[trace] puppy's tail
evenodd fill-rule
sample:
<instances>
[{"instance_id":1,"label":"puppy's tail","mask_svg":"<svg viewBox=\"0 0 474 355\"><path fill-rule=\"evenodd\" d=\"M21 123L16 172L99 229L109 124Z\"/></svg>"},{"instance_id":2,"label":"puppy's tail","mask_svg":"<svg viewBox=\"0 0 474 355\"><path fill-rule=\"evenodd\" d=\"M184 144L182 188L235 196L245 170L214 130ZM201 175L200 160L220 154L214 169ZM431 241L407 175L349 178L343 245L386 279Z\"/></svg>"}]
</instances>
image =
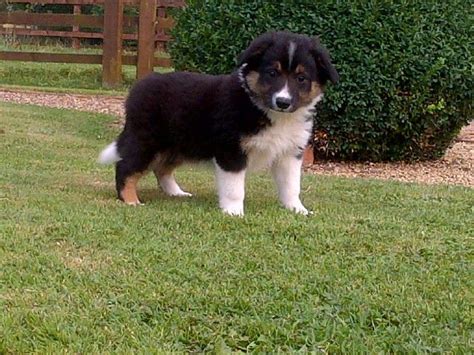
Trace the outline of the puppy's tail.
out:
<instances>
[{"instance_id":1,"label":"puppy's tail","mask_svg":"<svg viewBox=\"0 0 474 355\"><path fill-rule=\"evenodd\" d=\"M100 154L97 161L101 164L112 164L117 162L121 160L121 158L118 152L117 147L117 143L118 142L114 141L105 148Z\"/></svg>"}]
</instances>

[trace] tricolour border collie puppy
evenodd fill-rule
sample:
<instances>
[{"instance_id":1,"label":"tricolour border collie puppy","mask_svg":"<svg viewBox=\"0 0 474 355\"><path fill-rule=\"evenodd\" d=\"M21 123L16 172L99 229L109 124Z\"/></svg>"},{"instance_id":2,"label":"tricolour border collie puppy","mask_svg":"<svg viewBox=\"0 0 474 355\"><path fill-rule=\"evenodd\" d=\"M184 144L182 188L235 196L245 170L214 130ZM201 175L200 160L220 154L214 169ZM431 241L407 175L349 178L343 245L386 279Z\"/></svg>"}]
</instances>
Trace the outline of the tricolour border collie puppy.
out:
<instances>
[{"instance_id":1,"label":"tricolour border collie puppy","mask_svg":"<svg viewBox=\"0 0 474 355\"><path fill-rule=\"evenodd\" d=\"M219 205L225 214L242 216L244 212L244 183L247 170L270 168L278 190L279 198L284 207L304 215L309 214L299 198L302 155L312 133L314 107L322 98L324 88L328 81L337 82L338 74L332 64L329 55L316 38L285 32L269 32L255 39L239 57L237 70L231 74L215 76L183 72L164 74L152 74L140 81L131 89L126 104L126 120L124 128L117 140L103 150L99 158L100 163L116 163L116 186L118 198L130 205L141 204L137 194L137 184L141 177L149 171L153 171L163 191L170 196L192 196L180 188L174 179L174 170L185 161L213 160L215 165Z\"/></svg>"}]
</instances>

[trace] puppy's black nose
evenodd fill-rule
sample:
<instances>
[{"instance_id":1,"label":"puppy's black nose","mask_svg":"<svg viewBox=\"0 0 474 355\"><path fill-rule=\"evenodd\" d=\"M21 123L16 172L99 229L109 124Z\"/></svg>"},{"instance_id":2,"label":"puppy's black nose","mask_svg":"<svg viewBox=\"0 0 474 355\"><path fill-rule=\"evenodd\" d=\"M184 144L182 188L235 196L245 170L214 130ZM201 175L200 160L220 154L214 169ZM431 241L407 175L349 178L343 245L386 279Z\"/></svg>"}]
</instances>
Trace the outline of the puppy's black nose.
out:
<instances>
[{"instance_id":1,"label":"puppy's black nose","mask_svg":"<svg viewBox=\"0 0 474 355\"><path fill-rule=\"evenodd\" d=\"M280 109L284 110L289 108L291 104L291 100L292 99L283 97L280 97L276 98L276 106Z\"/></svg>"}]
</instances>

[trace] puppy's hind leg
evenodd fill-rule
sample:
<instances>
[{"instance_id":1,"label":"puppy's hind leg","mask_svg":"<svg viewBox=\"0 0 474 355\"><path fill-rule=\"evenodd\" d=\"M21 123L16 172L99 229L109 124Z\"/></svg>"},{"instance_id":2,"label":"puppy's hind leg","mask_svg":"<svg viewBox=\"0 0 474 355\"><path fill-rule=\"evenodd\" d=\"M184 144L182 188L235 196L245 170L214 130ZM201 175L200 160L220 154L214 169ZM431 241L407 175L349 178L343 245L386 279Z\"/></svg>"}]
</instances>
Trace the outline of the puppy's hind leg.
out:
<instances>
[{"instance_id":1,"label":"puppy's hind leg","mask_svg":"<svg viewBox=\"0 0 474 355\"><path fill-rule=\"evenodd\" d=\"M119 192L120 196L119 198L123 200L127 205L135 206L144 204L139 200L137 193L137 185L139 180L142 176L142 174L138 173L137 174L127 177L125 181L123 189Z\"/></svg>"},{"instance_id":2,"label":"puppy's hind leg","mask_svg":"<svg viewBox=\"0 0 474 355\"><path fill-rule=\"evenodd\" d=\"M173 173L169 173L169 174L159 176L158 179L159 179L159 183L162 189L166 194L170 196L187 197L191 197L192 195L193 194L183 191L177 183L176 181Z\"/></svg>"},{"instance_id":3,"label":"puppy's hind leg","mask_svg":"<svg viewBox=\"0 0 474 355\"><path fill-rule=\"evenodd\" d=\"M138 182L143 175L143 172L135 171L128 168L126 162L122 160L116 163L116 186L118 198L124 202L128 205L138 205L142 204L139 199L137 193L137 186Z\"/></svg>"},{"instance_id":4,"label":"puppy's hind leg","mask_svg":"<svg viewBox=\"0 0 474 355\"><path fill-rule=\"evenodd\" d=\"M129 205L140 205L141 203L137 194L137 185L141 177L142 177L149 171L149 167L153 157L153 150L136 144L124 145L120 155L123 159L116 163L116 186L118 198Z\"/></svg>"},{"instance_id":5,"label":"puppy's hind leg","mask_svg":"<svg viewBox=\"0 0 474 355\"><path fill-rule=\"evenodd\" d=\"M190 197L193 195L182 190L175 180L174 171L179 164L178 163L170 164L165 162L158 158L154 164L153 171L157 179L158 183L165 194L169 196L186 197Z\"/></svg>"}]
</instances>

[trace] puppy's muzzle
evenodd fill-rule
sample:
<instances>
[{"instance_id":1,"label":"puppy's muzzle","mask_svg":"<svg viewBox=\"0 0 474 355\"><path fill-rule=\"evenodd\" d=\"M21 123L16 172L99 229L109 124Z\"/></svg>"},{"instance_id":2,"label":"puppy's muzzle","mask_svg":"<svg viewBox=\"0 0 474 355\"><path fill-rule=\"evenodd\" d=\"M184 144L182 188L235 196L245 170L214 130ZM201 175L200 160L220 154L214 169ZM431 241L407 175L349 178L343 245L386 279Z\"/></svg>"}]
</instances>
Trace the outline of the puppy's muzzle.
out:
<instances>
[{"instance_id":1,"label":"puppy's muzzle","mask_svg":"<svg viewBox=\"0 0 474 355\"><path fill-rule=\"evenodd\" d=\"M277 97L275 101L276 107L278 109L283 111L289 109L291 105L291 98L281 97Z\"/></svg>"}]
</instances>

